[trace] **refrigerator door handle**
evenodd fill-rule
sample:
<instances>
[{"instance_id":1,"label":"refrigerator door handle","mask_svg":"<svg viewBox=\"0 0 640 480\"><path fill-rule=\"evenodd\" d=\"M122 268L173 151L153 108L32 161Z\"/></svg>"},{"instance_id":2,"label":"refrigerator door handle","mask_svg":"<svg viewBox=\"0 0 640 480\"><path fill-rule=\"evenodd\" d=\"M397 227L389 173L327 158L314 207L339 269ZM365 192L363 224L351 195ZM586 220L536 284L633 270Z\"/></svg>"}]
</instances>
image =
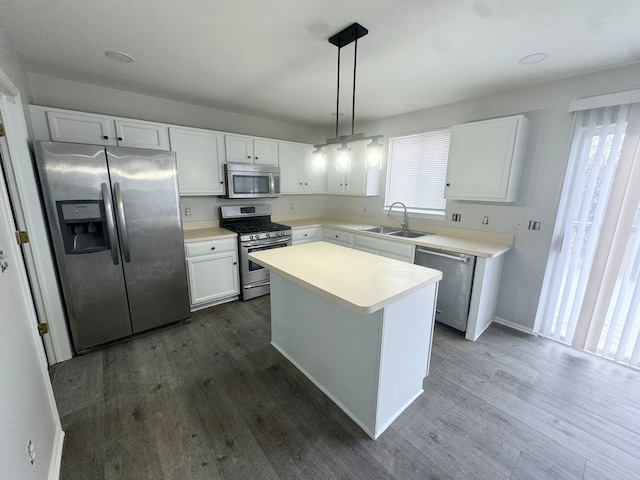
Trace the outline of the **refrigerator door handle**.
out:
<instances>
[{"instance_id":1,"label":"refrigerator door handle","mask_svg":"<svg viewBox=\"0 0 640 480\"><path fill-rule=\"evenodd\" d=\"M110 247L113 263L114 265L118 265L119 261L118 257L116 232L114 220L114 214L110 191L106 183L102 183L101 186L102 193L105 210L105 216L107 231L109 237Z\"/></svg>"},{"instance_id":2,"label":"refrigerator door handle","mask_svg":"<svg viewBox=\"0 0 640 480\"><path fill-rule=\"evenodd\" d=\"M118 220L121 243L122 250L124 262L130 263L130 255L128 237L125 217L123 204L121 192L120 185L117 181L114 185L114 194L116 205L117 216Z\"/></svg>"}]
</instances>

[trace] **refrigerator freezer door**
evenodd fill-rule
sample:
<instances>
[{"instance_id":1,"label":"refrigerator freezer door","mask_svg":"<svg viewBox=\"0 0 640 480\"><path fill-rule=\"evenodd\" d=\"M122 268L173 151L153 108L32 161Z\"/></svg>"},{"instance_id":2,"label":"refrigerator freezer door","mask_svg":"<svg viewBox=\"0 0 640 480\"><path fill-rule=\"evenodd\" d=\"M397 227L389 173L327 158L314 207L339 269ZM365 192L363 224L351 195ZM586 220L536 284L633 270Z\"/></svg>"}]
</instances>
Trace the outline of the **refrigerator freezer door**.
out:
<instances>
[{"instance_id":1,"label":"refrigerator freezer door","mask_svg":"<svg viewBox=\"0 0 640 480\"><path fill-rule=\"evenodd\" d=\"M130 335L132 331L129 315L125 285L117 239L113 230L113 218L110 212L110 197L103 197L103 190L108 194L109 177L104 148L99 146L48 142L33 142L42 191L71 332L75 349L79 351Z\"/></svg>"},{"instance_id":2,"label":"refrigerator freezer door","mask_svg":"<svg viewBox=\"0 0 640 480\"><path fill-rule=\"evenodd\" d=\"M189 318L190 310L182 228L178 197L175 155L171 152L115 147L106 147L112 185L119 237L123 254L122 262L125 274L132 324L134 333Z\"/></svg>"}]
</instances>

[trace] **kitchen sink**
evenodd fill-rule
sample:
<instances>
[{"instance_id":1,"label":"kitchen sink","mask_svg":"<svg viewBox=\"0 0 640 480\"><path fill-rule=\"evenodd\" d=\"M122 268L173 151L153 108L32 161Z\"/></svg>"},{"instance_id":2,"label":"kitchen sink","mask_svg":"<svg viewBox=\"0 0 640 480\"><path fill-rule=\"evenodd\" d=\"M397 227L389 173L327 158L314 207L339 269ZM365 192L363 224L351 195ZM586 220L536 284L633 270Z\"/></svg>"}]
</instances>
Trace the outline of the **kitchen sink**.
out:
<instances>
[{"instance_id":1,"label":"kitchen sink","mask_svg":"<svg viewBox=\"0 0 640 480\"><path fill-rule=\"evenodd\" d=\"M420 232L416 231L408 230L401 230L396 227L380 226L365 228L359 230L368 232L388 235L406 238L416 238L418 237L432 235L431 233Z\"/></svg>"},{"instance_id":2,"label":"kitchen sink","mask_svg":"<svg viewBox=\"0 0 640 480\"><path fill-rule=\"evenodd\" d=\"M400 230L396 227L378 226L375 227L359 229L363 231L382 234L391 234Z\"/></svg>"},{"instance_id":3,"label":"kitchen sink","mask_svg":"<svg viewBox=\"0 0 640 480\"><path fill-rule=\"evenodd\" d=\"M389 233L389 235L394 236L408 238L414 238L431 235L430 233L421 232L408 230L400 230L398 231L394 231Z\"/></svg>"}]
</instances>

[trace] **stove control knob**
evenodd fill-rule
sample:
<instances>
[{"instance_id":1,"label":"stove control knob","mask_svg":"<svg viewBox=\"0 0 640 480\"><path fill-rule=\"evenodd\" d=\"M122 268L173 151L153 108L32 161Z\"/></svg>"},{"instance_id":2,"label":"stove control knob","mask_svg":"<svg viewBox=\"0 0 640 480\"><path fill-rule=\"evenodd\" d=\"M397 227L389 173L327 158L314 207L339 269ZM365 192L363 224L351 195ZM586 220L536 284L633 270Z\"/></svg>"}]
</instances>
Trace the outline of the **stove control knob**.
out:
<instances>
[{"instance_id":1,"label":"stove control knob","mask_svg":"<svg viewBox=\"0 0 640 480\"><path fill-rule=\"evenodd\" d=\"M268 232L266 235L267 238L270 238L270 234Z\"/></svg>"}]
</instances>

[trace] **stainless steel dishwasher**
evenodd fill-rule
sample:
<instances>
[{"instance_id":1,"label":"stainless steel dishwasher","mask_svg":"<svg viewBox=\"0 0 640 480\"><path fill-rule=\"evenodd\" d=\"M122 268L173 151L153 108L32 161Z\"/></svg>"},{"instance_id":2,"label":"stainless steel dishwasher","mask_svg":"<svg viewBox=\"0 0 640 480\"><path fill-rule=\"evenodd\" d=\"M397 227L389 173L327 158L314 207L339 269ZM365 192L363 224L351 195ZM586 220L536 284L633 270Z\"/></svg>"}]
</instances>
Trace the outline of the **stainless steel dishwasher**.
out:
<instances>
[{"instance_id":1,"label":"stainless steel dishwasher","mask_svg":"<svg viewBox=\"0 0 640 480\"><path fill-rule=\"evenodd\" d=\"M415 257L415 264L438 270L443 273L443 277L439 284L435 319L465 333L467 324L476 259L474 256L441 250L417 247Z\"/></svg>"}]
</instances>

